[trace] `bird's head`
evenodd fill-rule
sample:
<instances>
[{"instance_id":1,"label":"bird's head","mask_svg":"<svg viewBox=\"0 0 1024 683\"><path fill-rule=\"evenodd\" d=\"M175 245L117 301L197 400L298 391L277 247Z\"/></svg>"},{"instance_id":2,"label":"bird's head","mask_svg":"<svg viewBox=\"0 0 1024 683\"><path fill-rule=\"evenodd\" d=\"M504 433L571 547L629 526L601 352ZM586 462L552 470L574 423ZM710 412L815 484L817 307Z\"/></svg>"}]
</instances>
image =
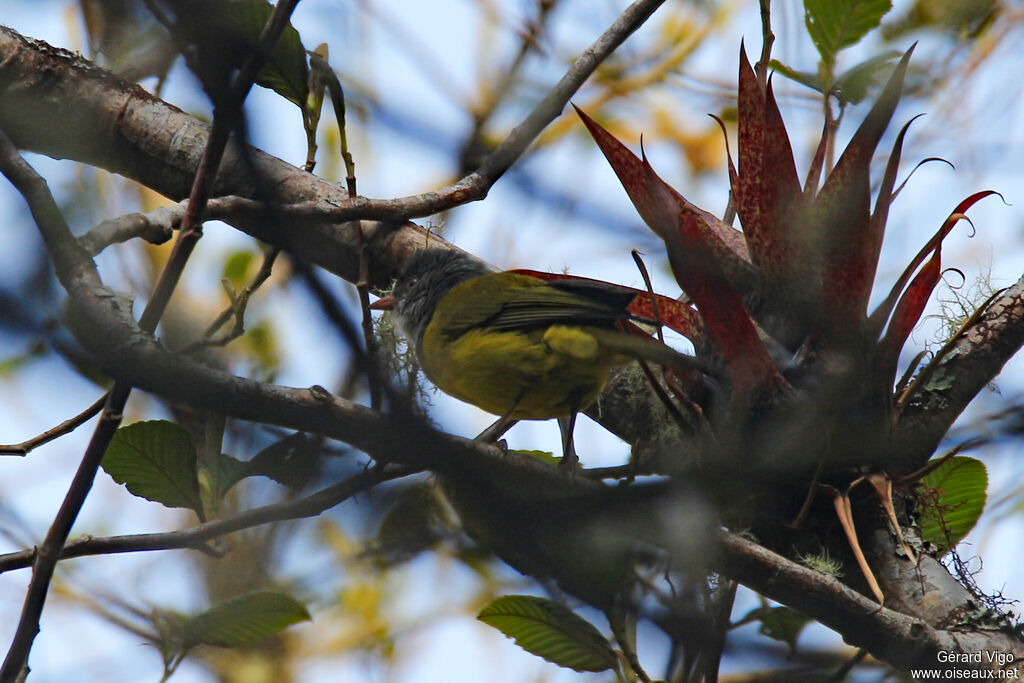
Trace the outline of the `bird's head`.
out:
<instances>
[{"instance_id":1,"label":"bird's head","mask_svg":"<svg viewBox=\"0 0 1024 683\"><path fill-rule=\"evenodd\" d=\"M453 249L439 249L433 248L416 251L406 261L396 280L393 294L380 300L370 307L376 310L391 310L401 331L411 343L419 344L439 302L452 288L468 279L491 272L486 265L463 252Z\"/></svg>"}]
</instances>

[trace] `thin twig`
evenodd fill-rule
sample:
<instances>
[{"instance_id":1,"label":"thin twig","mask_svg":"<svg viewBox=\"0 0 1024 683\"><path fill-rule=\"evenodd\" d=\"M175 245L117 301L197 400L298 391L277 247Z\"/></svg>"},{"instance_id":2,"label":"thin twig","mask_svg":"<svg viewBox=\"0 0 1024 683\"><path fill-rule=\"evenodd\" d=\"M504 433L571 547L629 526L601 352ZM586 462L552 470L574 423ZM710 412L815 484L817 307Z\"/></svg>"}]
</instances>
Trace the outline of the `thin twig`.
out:
<instances>
[{"instance_id":1,"label":"thin twig","mask_svg":"<svg viewBox=\"0 0 1024 683\"><path fill-rule=\"evenodd\" d=\"M24 456L34 449L74 430L99 413L107 401L107 394L105 394L79 414L32 438L17 444L7 445L0 445L0 455L11 455Z\"/></svg>"},{"instance_id":2,"label":"thin twig","mask_svg":"<svg viewBox=\"0 0 1024 683\"><path fill-rule=\"evenodd\" d=\"M462 172L469 172L475 165L477 154L486 149L483 134L484 129L499 106L514 90L516 79L531 50L538 49L539 44L538 40L558 0L541 0L537 3L537 15L528 21L524 31L520 32L521 42L514 58L498 77L488 79L483 84L483 102L473 108L473 127L462 146L461 159Z\"/></svg>"},{"instance_id":3,"label":"thin twig","mask_svg":"<svg viewBox=\"0 0 1024 683\"><path fill-rule=\"evenodd\" d=\"M840 683L845 680L847 676L857 664L864 660L868 653L867 648L860 648L857 652L839 667L824 683Z\"/></svg>"},{"instance_id":4,"label":"thin twig","mask_svg":"<svg viewBox=\"0 0 1024 683\"><path fill-rule=\"evenodd\" d=\"M233 297L230 303L207 328L204 334L204 338L187 346L181 353L188 354L212 346L223 347L245 333L244 320L248 302L254 292L268 280L273 270L273 266L281 249L274 247L265 253L259 271L240 293ZM216 332L233 317L235 322L231 330L219 338L213 338Z\"/></svg>"},{"instance_id":5,"label":"thin twig","mask_svg":"<svg viewBox=\"0 0 1024 683\"><path fill-rule=\"evenodd\" d=\"M492 186L551 122L558 117L571 98L603 61L630 35L646 21L665 0L637 0L625 10L607 30L576 59L563 77L534 108L484 160L476 170L453 184L439 190L391 200L374 200L374 208L381 209L388 206L390 215L386 217L381 213L360 216L382 220L400 220L413 217L431 215L485 197ZM328 215L338 221L340 216L355 216L354 207L358 204L366 205L370 203L366 198L350 197L345 206Z\"/></svg>"},{"instance_id":6,"label":"thin twig","mask_svg":"<svg viewBox=\"0 0 1024 683\"><path fill-rule=\"evenodd\" d=\"M369 308L369 287L370 257L368 244L362 220L355 220L353 226L357 239L359 264L356 288L362 314L361 325L366 354L367 380L371 407L378 411L381 406L381 374L375 370L379 368L376 338L374 334L372 317ZM351 153L348 148L346 128L346 109L344 91L339 80L333 70L325 63L322 68L325 72L326 84L331 100L340 134L341 155L345 165L347 191L350 198L358 196L355 164Z\"/></svg>"},{"instance_id":7,"label":"thin twig","mask_svg":"<svg viewBox=\"0 0 1024 683\"><path fill-rule=\"evenodd\" d=\"M631 254L633 259L638 268L645 285L645 288L649 297L654 315L654 320L656 324L656 333L660 342L664 343L664 339L663 324L658 303L647 268L638 250L632 249Z\"/></svg>"},{"instance_id":8,"label":"thin twig","mask_svg":"<svg viewBox=\"0 0 1024 683\"><path fill-rule=\"evenodd\" d=\"M767 74L771 56L771 51L775 38L775 36L771 28L771 21L770 10L771 0L759 0L762 29L762 51L759 60L755 66L755 71L758 83L762 92L766 91L767 83Z\"/></svg>"},{"instance_id":9,"label":"thin twig","mask_svg":"<svg viewBox=\"0 0 1024 683\"><path fill-rule=\"evenodd\" d=\"M558 117L571 98L603 61L630 35L646 21L665 0L637 0L592 44L584 51L560 80L534 108L484 160L476 170L447 187L415 195L385 199L351 196L339 204L326 205L319 202L307 202L276 207L282 215L330 223L348 222L360 219L396 223L409 219L433 215L485 197L489 189L522 154L551 121ZM238 197L211 200L211 216L221 217L232 212L247 213L266 210L266 203Z\"/></svg>"},{"instance_id":10,"label":"thin twig","mask_svg":"<svg viewBox=\"0 0 1024 683\"><path fill-rule=\"evenodd\" d=\"M73 540L64 545L60 560L94 555L177 549L196 549L209 541L233 532L270 523L315 516L357 494L380 483L417 473L419 468L404 466L386 466L365 469L358 474L307 496L250 509L185 529L169 532L126 535L99 538L84 536ZM31 566L36 553L33 549L0 555L0 573Z\"/></svg>"},{"instance_id":11,"label":"thin twig","mask_svg":"<svg viewBox=\"0 0 1024 683\"><path fill-rule=\"evenodd\" d=\"M596 68L630 35L645 22L665 0L638 0L627 8L613 24L589 47L584 51L558 83L535 107L531 112L484 161L476 172L467 177L479 176L492 182L503 174L547 125L557 117L573 95Z\"/></svg>"}]
</instances>

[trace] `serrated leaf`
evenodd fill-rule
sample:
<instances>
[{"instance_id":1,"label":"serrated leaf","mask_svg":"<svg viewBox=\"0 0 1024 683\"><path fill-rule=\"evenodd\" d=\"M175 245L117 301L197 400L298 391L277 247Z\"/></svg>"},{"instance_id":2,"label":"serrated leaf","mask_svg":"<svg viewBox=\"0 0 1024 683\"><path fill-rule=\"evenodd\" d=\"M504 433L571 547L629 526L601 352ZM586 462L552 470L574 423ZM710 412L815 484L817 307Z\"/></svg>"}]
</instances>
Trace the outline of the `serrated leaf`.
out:
<instances>
[{"instance_id":1,"label":"serrated leaf","mask_svg":"<svg viewBox=\"0 0 1024 683\"><path fill-rule=\"evenodd\" d=\"M891 0L804 0L806 28L825 64L834 64L837 53L842 49L855 44L871 30L878 26L882 18L892 7Z\"/></svg>"},{"instance_id":2,"label":"serrated leaf","mask_svg":"<svg viewBox=\"0 0 1024 683\"><path fill-rule=\"evenodd\" d=\"M135 423L118 429L109 446L102 462L103 469L117 482L124 485L132 494L167 506L194 509L202 518L202 508L196 471L196 451L189 433L177 424L164 420L155 420Z\"/></svg>"},{"instance_id":3,"label":"serrated leaf","mask_svg":"<svg viewBox=\"0 0 1024 683\"><path fill-rule=\"evenodd\" d=\"M975 525L983 512L987 495L987 472L983 462L968 456L954 456L921 479L920 484L925 490L920 499L920 520L921 538L937 546L943 554L957 545Z\"/></svg>"},{"instance_id":4,"label":"serrated leaf","mask_svg":"<svg viewBox=\"0 0 1024 683\"><path fill-rule=\"evenodd\" d=\"M304 605L287 594L273 591L259 590L240 595L215 605L206 611L187 620L178 627L185 650L201 644L223 647L243 647L253 645L282 631L290 625L312 619Z\"/></svg>"},{"instance_id":5,"label":"serrated leaf","mask_svg":"<svg viewBox=\"0 0 1024 683\"><path fill-rule=\"evenodd\" d=\"M232 51L241 48L243 56L247 56L256 48L260 35L275 7L266 0L206 0L201 7L197 4L191 11L201 13L198 17L184 17L185 21L195 26L194 30L220 41L228 58ZM304 107L308 95L306 51L295 28L289 23L284 29L257 75L256 84L271 89L300 107Z\"/></svg>"},{"instance_id":6,"label":"serrated leaf","mask_svg":"<svg viewBox=\"0 0 1024 683\"><path fill-rule=\"evenodd\" d=\"M533 596L513 595L500 598L485 606L477 616L479 620L499 630L527 651L557 665L581 672L588 671L595 672L613 669L617 664L617 658L607 641L594 626L563 605L548 599Z\"/></svg>"}]
</instances>

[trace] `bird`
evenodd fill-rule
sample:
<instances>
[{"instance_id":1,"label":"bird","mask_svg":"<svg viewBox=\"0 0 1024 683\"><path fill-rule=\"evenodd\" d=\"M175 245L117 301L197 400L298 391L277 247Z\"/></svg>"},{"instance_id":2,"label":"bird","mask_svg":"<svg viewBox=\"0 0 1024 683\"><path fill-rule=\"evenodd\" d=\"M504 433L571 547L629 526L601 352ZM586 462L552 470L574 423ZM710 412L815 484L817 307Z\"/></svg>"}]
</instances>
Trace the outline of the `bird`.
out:
<instances>
[{"instance_id":1,"label":"bird","mask_svg":"<svg viewBox=\"0 0 1024 683\"><path fill-rule=\"evenodd\" d=\"M484 441L497 441L516 421L558 418L562 433L563 467L572 469L578 466L572 435L577 413L597 400L613 368L639 358L668 366L696 367L696 360L646 335L627 331L626 323L635 318L626 309L637 295L637 291L594 280L568 278L546 279L514 271L496 271L468 254L455 249L426 248L409 255L398 276L392 293L369 306L375 310L390 310L400 331L415 351L426 377L443 392L501 417L477 438Z\"/></svg>"}]
</instances>

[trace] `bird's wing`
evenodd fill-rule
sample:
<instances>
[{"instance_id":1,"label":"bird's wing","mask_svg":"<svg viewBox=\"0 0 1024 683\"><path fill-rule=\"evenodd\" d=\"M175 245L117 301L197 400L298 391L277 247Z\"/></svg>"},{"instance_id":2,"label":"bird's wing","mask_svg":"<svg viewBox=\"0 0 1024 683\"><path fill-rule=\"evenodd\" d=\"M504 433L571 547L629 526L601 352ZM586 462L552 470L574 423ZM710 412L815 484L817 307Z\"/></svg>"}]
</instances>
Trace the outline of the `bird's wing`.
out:
<instances>
[{"instance_id":1,"label":"bird's wing","mask_svg":"<svg viewBox=\"0 0 1024 683\"><path fill-rule=\"evenodd\" d=\"M480 279L471 284L481 287L480 296L461 296L457 315L452 315L445 326L445 334L453 338L475 328L484 328L507 331L536 329L558 324L589 325L607 326L630 317L626 308L636 295L632 292L601 283L569 280L545 281L526 276L502 273ZM490 287L501 288L500 296L491 294Z\"/></svg>"}]
</instances>

